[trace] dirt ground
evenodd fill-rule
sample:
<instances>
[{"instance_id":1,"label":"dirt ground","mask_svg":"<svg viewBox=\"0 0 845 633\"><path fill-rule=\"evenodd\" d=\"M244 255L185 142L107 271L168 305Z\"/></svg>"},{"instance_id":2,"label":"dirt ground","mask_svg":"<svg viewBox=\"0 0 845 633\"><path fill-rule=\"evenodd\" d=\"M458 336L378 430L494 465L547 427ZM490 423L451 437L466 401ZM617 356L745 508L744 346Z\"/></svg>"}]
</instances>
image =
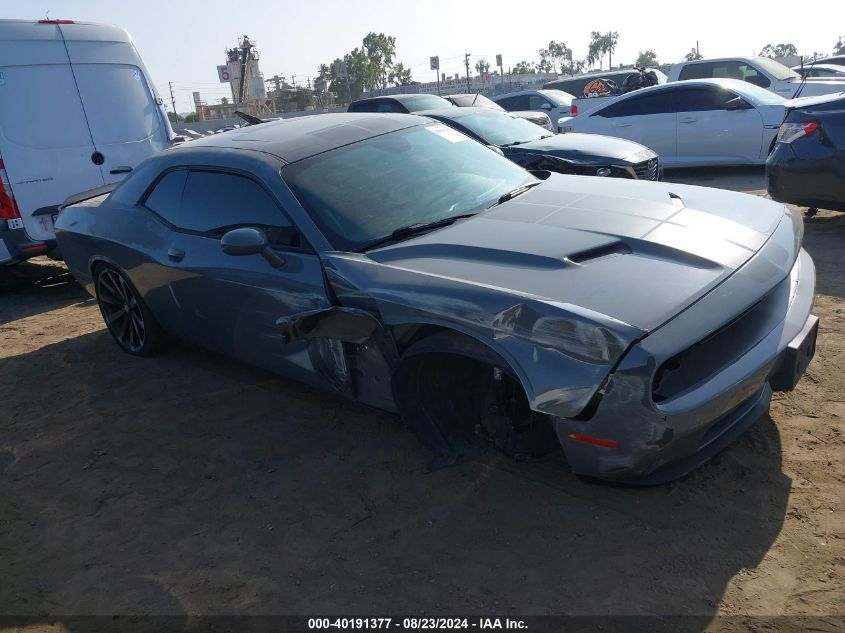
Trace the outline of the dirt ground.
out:
<instances>
[{"instance_id":1,"label":"dirt ground","mask_svg":"<svg viewBox=\"0 0 845 633\"><path fill-rule=\"evenodd\" d=\"M568 473L560 455L535 463L514 463L491 453L476 461L426 474L427 453L393 416L355 405L196 349L181 346L154 360L135 359L119 351L105 330L96 305L74 282L62 265L43 259L0 273L0 614L29 616L162 614L177 615L379 614L784 615L831 615L819 630L834 630L845 621L845 373L845 214L823 212L806 223L805 245L818 266L816 314L822 319L816 357L795 392L776 395L771 412L718 459L672 485L643 489L585 483ZM667 174L671 180L757 192L765 186L760 170L702 170Z\"/></svg>"}]
</instances>

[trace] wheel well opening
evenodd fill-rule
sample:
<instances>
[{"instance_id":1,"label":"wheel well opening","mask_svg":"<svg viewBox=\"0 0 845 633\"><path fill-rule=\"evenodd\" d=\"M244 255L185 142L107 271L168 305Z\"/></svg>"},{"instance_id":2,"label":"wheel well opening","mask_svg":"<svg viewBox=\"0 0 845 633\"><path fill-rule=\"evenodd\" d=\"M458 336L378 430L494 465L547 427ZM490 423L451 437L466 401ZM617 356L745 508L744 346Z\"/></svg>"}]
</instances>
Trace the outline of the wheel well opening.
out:
<instances>
[{"instance_id":1,"label":"wheel well opening","mask_svg":"<svg viewBox=\"0 0 845 633\"><path fill-rule=\"evenodd\" d=\"M541 457L561 448L549 417L531 410L524 388L506 362L493 351L474 339L442 328L437 331L427 326L412 332L403 332L401 337L403 354L393 380L394 396L404 420L421 441L436 452L431 468L453 464L476 456L492 445L512 458L529 459Z\"/></svg>"}]
</instances>

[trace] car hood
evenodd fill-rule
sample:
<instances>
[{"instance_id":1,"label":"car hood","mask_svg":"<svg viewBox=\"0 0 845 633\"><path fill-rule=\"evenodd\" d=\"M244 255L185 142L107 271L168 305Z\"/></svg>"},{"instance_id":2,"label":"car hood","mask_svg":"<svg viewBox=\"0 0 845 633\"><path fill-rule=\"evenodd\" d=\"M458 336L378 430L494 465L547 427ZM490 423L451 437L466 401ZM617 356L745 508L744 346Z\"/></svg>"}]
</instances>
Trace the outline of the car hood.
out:
<instances>
[{"instance_id":1,"label":"car hood","mask_svg":"<svg viewBox=\"0 0 845 633\"><path fill-rule=\"evenodd\" d=\"M418 301L428 310L453 310L459 295L466 304L480 305L467 299L480 293L510 299L487 301L492 313L516 296L559 309L585 320L601 323L628 341L657 328L730 276L764 245L788 211L781 205L755 196L695 186L607 179L598 188L594 177L555 175L513 200L445 228L360 256L379 267L377 276L364 284L383 289L406 284L404 303ZM785 275L797 255L796 251L783 256ZM468 321L486 318L468 309Z\"/></svg>"},{"instance_id":2,"label":"car hood","mask_svg":"<svg viewBox=\"0 0 845 633\"><path fill-rule=\"evenodd\" d=\"M603 135L591 134L567 133L569 134L556 134L543 139L506 148L519 152L535 153L565 157L573 161L590 162L608 158L623 161L638 162L652 158L657 154L642 144L627 140Z\"/></svg>"}]
</instances>

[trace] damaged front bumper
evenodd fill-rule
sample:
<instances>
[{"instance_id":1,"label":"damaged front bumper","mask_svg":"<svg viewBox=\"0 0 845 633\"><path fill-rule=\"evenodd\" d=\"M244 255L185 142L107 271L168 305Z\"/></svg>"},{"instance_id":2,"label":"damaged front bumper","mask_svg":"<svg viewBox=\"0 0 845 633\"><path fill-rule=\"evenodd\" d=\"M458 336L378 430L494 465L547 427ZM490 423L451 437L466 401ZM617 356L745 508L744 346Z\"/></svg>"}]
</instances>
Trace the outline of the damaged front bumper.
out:
<instances>
[{"instance_id":1,"label":"damaged front bumper","mask_svg":"<svg viewBox=\"0 0 845 633\"><path fill-rule=\"evenodd\" d=\"M641 341L631 349L614 372L594 413L588 420L555 418L555 427L569 463L576 474L643 485L659 484L674 480L701 465L730 444L768 410L773 390L791 390L806 368L814 352L818 319L811 314L815 287L815 267L808 254L801 249L788 278L779 283L789 285L782 318L766 335L729 364L702 381L660 402L652 396L657 369L681 349L696 344L707 345L709 339L699 342L689 339L697 323L706 322L715 314L737 314L729 309L750 283L759 282L765 273L772 274L772 266L765 256L751 261L734 282L727 282L679 316ZM576 438L586 437L611 439L610 445L587 444Z\"/></svg>"}]
</instances>

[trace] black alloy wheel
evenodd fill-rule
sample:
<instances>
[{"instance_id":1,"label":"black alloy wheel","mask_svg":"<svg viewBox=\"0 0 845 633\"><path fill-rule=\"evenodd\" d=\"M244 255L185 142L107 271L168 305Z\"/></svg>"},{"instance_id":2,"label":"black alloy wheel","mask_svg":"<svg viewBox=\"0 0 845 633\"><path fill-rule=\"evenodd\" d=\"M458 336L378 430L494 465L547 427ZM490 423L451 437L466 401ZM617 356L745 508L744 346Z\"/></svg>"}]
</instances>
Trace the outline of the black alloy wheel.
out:
<instances>
[{"instance_id":1,"label":"black alloy wheel","mask_svg":"<svg viewBox=\"0 0 845 633\"><path fill-rule=\"evenodd\" d=\"M101 312L108 329L116 341L124 351L137 356L149 356L156 350L158 341L158 327L152 315L143 303L137 292L120 272L109 266L103 266L98 271L96 277L96 295Z\"/></svg>"}]
</instances>

